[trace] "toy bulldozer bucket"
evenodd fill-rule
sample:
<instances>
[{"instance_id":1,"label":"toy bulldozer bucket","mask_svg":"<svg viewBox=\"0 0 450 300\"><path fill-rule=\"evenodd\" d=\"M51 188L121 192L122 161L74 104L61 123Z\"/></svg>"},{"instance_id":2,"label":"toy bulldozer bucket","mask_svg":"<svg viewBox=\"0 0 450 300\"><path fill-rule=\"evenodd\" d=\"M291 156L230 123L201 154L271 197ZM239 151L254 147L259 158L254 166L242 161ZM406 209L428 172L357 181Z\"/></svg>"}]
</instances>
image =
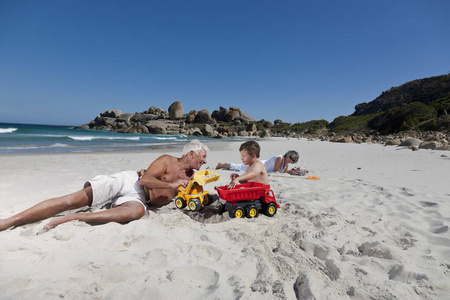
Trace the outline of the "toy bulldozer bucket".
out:
<instances>
[{"instance_id":1,"label":"toy bulldozer bucket","mask_svg":"<svg viewBox=\"0 0 450 300\"><path fill-rule=\"evenodd\" d=\"M178 190L184 193L189 194L192 189L197 189L192 187L196 184L200 186L202 186L208 183L215 181L219 179L220 175L212 171L208 170L203 170L201 171L197 171L194 175L193 179L190 180L188 184L185 188L181 186L177 189L180 189Z\"/></svg>"},{"instance_id":2,"label":"toy bulldozer bucket","mask_svg":"<svg viewBox=\"0 0 450 300\"><path fill-rule=\"evenodd\" d=\"M181 186L178 188L179 192L175 200L175 204L179 209L183 208L187 205L191 210L199 210L202 205L209 205L211 200L209 195L209 191L203 191L203 185L215 181L219 179L220 175L212 171L208 170L203 170L195 173L193 178L191 179L186 187Z\"/></svg>"}]
</instances>

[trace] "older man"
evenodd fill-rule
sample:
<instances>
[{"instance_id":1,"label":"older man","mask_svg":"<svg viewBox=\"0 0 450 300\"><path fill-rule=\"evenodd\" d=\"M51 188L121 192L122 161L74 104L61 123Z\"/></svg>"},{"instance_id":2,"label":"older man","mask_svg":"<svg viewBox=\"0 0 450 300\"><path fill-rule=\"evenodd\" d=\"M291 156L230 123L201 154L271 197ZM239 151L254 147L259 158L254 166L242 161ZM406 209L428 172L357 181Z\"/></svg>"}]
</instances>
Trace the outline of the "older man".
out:
<instances>
[{"instance_id":1,"label":"older man","mask_svg":"<svg viewBox=\"0 0 450 300\"><path fill-rule=\"evenodd\" d=\"M184 147L181 158L165 155L158 158L149 166L147 170L135 171L126 171L111 175L100 175L85 183L84 188L77 192L60 197L49 199L41 202L32 207L9 218L0 220L0 231L12 227L40 221L54 216L62 212L87 206L101 206L107 203L111 203L111 209L90 213L70 213L64 216L53 219L46 226L47 230L69 221L76 220L93 223L105 223L112 222L125 223L139 219L145 214L147 205L160 206L168 203L176 196L179 185L186 186L193 175L195 170L199 170L202 165L206 163L208 147L197 140L193 140Z\"/></svg>"}]
</instances>

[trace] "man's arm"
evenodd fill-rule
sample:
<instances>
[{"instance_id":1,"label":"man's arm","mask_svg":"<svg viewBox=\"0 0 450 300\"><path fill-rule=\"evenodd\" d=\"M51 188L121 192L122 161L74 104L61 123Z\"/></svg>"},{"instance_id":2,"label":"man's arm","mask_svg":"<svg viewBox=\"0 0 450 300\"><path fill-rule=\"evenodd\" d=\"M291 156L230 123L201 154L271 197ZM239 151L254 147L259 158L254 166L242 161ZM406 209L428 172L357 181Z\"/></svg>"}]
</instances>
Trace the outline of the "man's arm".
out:
<instances>
[{"instance_id":1,"label":"man's arm","mask_svg":"<svg viewBox=\"0 0 450 300\"><path fill-rule=\"evenodd\" d=\"M169 189L178 188L180 185L185 186L187 185L188 181L178 177L173 181L166 181L164 180L167 173L167 169L169 165L174 163L171 157L167 155L163 155L154 161L145 172L139 181L141 185L146 187L150 189Z\"/></svg>"}]
</instances>

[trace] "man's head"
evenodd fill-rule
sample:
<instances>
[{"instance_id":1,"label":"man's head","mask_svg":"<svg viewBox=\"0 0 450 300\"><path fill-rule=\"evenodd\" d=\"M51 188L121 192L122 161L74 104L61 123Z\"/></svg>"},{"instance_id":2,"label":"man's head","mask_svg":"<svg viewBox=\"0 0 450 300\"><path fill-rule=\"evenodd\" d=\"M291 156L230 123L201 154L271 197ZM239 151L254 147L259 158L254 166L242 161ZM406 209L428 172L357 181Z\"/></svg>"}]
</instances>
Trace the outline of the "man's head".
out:
<instances>
[{"instance_id":1,"label":"man's head","mask_svg":"<svg viewBox=\"0 0 450 300\"><path fill-rule=\"evenodd\" d=\"M182 155L186 157L190 163L190 165L193 169L200 170L201 166L206 163L207 150L209 152L209 148L198 140L192 140L192 141L185 145L182 152Z\"/></svg>"},{"instance_id":2,"label":"man's head","mask_svg":"<svg viewBox=\"0 0 450 300\"><path fill-rule=\"evenodd\" d=\"M198 140L194 139L184 146L182 153L182 155L186 155L190 153L192 151L197 154L202 150L206 152L209 151L209 148Z\"/></svg>"}]
</instances>

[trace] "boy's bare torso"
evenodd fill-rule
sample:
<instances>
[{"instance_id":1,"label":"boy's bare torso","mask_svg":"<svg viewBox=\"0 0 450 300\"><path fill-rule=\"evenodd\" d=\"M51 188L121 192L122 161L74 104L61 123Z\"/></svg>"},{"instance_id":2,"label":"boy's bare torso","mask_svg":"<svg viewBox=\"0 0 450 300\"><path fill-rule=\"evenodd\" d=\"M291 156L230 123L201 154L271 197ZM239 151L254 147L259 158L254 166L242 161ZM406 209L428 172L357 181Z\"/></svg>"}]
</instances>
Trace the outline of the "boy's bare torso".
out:
<instances>
[{"instance_id":1,"label":"boy's bare torso","mask_svg":"<svg viewBox=\"0 0 450 300\"><path fill-rule=\"evenodd\" d=\"M251 181L266 184L270 183L269 182L268 175L264 165L261 161L258 160L248 167L247 172L247 173L251 172L255 174L256 176L249 181Z\"/></svg>"}]
</instances>

